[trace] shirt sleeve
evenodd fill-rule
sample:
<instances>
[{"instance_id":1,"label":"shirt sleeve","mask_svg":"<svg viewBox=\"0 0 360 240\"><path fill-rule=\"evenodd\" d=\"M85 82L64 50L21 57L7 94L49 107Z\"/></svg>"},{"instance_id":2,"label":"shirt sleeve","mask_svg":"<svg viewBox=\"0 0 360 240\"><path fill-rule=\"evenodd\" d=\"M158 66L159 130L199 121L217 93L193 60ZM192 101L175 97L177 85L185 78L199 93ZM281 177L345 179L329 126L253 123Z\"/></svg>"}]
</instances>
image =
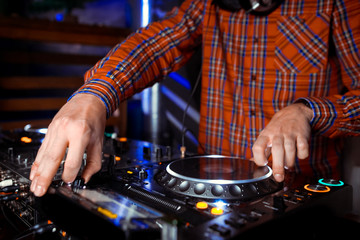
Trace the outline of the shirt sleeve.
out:
<instances>
[{"instance_id":1,"label":"shirt sleeve","mask_svg":"<svg viewBox=\"0 0 360 240\"><path fill-rule=\"evenodd\" d=\"M348 91L343 95L333 95L325 98L319 97L311 97L301 98L300 101L307 101L313 110L314 116L310 123L312 127L313 131L329 137L360 135L360 54L359 50L360 46L360 7L358 2L349 0L348 1L341 0L335 1L332 28L333 39L340 65L341 71L341 78L344 85Z\"/></svg>"},{"instance_id":2,"label":"shirt sleeve","mask_svg":"<svg viewBox=\"0 0 360 240\"><path fill-rule=\"evenodd\" d=\"M132 34L123 42L115 46L110 52L85 74L85 84L71 96L82 93L92 94L100 98L105 103L108 118L115 111L121 101L126 99L145 88L163 79L167 74L180 68L191 56L197 47L201 42L201 37L203 10L203 2L200 0L186 0L180 7L173 10L169 17L159 22L155 22L141 29Z\"/></svg>"}]
</instances>

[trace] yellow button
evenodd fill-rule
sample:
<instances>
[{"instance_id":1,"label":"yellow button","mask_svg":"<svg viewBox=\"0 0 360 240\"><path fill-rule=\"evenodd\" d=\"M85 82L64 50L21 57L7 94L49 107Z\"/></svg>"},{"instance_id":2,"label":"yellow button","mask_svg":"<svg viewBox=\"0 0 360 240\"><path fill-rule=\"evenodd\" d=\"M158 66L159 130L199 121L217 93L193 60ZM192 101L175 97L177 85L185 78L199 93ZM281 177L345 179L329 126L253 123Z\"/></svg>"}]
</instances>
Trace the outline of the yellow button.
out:
<instances>
[{"instance_id":1,"label":"yellow button","mask_svg":"<svg viewBox=\"0 0 360 240\"><path fill-rule=\"evenodd\" d=\"M101 207L98 207L97 211L101 213L111 219L113 219L117 218L117 214L113 213L109 210Z\"/></svg>"},{"instance_id":2,"label":"yellow button","mask_svg":"<svg viewBox=\"0 0 360 240\"><path fill-rule=\"evenodd\" d=\"M197 202L196 207L196 208L201 209L207 209L208 208L208 204L205 202Z\"/></svg>"},{"instance_id":3,"label":"yellow button","mask_svg":"<svg viewBox=\"0 0 360 240\"><path fill-rule=\"evenodd\" d=\"M214 207L214 208L211 209L211 214L216 215L222 215L224 213L223 209Z\"/></svg>"}]
</instances>

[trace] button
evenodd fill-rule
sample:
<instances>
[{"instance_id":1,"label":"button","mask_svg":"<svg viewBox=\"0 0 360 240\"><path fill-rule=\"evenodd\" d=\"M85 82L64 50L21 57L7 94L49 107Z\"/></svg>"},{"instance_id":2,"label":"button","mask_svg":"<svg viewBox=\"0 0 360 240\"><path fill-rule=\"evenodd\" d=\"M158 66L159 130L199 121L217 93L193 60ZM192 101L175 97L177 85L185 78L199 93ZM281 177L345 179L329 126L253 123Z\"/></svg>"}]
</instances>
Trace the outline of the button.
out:
<instances>
[{"instance_id":1,"label":"button","mask_svg":"<svg viewBox=\"0 0 360 240\"><path fill-rule=\"evenodd\" d=\"M156 154L156 158L158 159L163 157L162 149L160 148L156 148L155 152Z\"/></svg>"},{"instance_id":2,"label":"button","mask_svg":"<svg viewBox=\"0 0 360 240\"><path fill-rule=\"evenodd\" d=\"M324 185L333 187L342 186L344 185L344 182L340 181L341 180L327 179L319 179L318 183L319 181L319 183Z\"/></svg>"},{"instance_id":3,"label":"button","mask_svg":"<svg viewBox=\"0 0 360 240\"><path fill-rule=\"evenodd\" d=\"M256 80L256 76L257 75L253 74L251 76L251 81L255 81Z\"/></svg>"},{"instance_id":4,"label":"button","mask_svg":"<svg viewBox=\"0 0 360 240\"><path fill-rule=\"evenodd\" d=\"M189 189L190 185L191 184L187 181L183 181L179 186L179 190L183 192Z\"/></svg>"},{"instance_id":5,"label":"button","mask_svg":"<svg viewBox=\"0 0 360 240\"><path fill-rule=\"evenodd\" d=\"M254 37L254 41L253 39L254 43L258 43L258 37Z\"/></svg>"},{"instance_id":6,"label":"button","mask_svg":"<svg viewBox=\"0 0 360 240\"><path fill-rule=\"evenodd\" d=\"M230 229L227 228L219 225L218 224L214 224L209 227L209 228L217 232L222 236L225 236L230 234L231 233Z\"/></svg>"},{"instance_id":7,"label":"button","mask_svg":"<svg viewBox=\"0 0 360 240\"><path fill-rule=\"evenodd\" d=\"M304 186L304 190L305 189L312 192L321 193L325 193L330 191L330 188L327 186L322 185L318 184L308 184Z\"/></svg>"},{"instance_id":8,"label":"button","mask_svg":"<svg viewBox=\"0 0 360 240\"><path fill-rule=\"evenodd\" d=\"M206 189L205 185L203 183L200 183L196 184L196 185L194 189L194 191L196 194L200 194L199 195L204 193Z\"/></svg>"},{"instance_id":9,"label":"button","mask_svg":"<svg viewBox=\"0 0 360 240\"><path fill-rule=\"evenodd\" d=\"M216 215L222 215L224 213L223 209L215 207L214 206L211 210L211 214Z\"/></svg>"},{"instance_id":10,"label":"button","mask_svg":"<svg viewBox=\"0 0 360 240\"><path fill-rule=\"evenodd\" d=\"M21 137L21 141L25 143L31 143L32 141L32 139L28 137L24 136L25 137Z\"/></svg>"},{"instance_id":11,"label":"button","mask_svg":"<svg viewBox=\"0 0 360 240\"><path fill-rule=\"evenodd\" d=\"M251 116L255 116L256 112L255 114L255 111L251 110L250 113Z\"/></svg>"},{"instance_id":12,"label":"button","mask_svg":"<svg viewBox=\"0 0 360 240\"><path fill-rule=\"evenodd\" d=\"M241 195L241 189L240 187L236 185L233 185L229 187L229 190L230 194L236 197Z\"/></svg>"},{"instance_id":13,"label":"button","mask_svg":"<svg viewBox=\"0 0 360 240\"><path fill-rule=\"evenodd\" d=\"M224 191L223 187L219 185L216 185L211 188L211 193L215 196L220 196L223 192Z\"/></svg>"},{"instance_id":14,"label":"button","mask_svg":"<svg viewBox=\"0 0 360 240\"><path fill-rule=\"evenodd\" d=\"M208 207L208 203L204 202L197 202L196 204L196 208L199 209L207 209Z\"/></svg>"},{"instance_id":15,"label":"button","mask_svg":"<svg viewBox=\"0 0 360 240\"><path fill-rule=\"evenodd\" d=\"M167 184L168 187L170 188L174 187L177 181L175 178L172 178Z\"/></svg>"},{"instance_id":16,"label":"button","mask_svg":"<svg viewBox=\"0 0 360 240\"><path fill-rule=\"evenodd\" d=\"M237 228L241 227L245 225L247 221L243 218L239 218L231 217L228 219L226 219L224 220L225 224L229 225L235 228Z\"/></svg>"}]
</instances>

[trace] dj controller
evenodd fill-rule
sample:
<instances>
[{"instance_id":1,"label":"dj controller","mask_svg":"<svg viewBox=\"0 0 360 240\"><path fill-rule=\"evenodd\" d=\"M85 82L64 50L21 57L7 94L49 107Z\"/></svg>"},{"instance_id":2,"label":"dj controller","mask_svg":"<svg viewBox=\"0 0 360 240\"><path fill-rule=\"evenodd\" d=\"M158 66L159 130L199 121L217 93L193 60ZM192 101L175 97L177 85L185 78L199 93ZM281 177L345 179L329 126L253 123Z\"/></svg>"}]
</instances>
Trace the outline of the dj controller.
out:
<instances>
[{"instance_id":1,"label":"dj controller","mask_svg":"<svg viewBox=\"0 0 360 240\"><path fill-rule=\"evenodd\" d=\"M0 133L0 196L1 206L5 208L26 226L34 231L33 237L47 230L59 239L235 239L243 237L263 237L320 239L354 233L342 216L351 210L352 202L352 188L341 180L328 178L315 178L287 172L284 183L277 183L272 176L272 170L269 166L259 167L249 160L217 155L191 155L181 156L180 151L169 146L164 146L117 137L113 134L106 134L103 147L102 168L86 185L80 177L69 185L61 181L61 175L64 159L45 197L35 198L29 190L30 181L29 176L31 166L44 135L40 129L27 129ZM82 160L85 166L87 157L85 152Z\"/></svg>"}]
</instances>

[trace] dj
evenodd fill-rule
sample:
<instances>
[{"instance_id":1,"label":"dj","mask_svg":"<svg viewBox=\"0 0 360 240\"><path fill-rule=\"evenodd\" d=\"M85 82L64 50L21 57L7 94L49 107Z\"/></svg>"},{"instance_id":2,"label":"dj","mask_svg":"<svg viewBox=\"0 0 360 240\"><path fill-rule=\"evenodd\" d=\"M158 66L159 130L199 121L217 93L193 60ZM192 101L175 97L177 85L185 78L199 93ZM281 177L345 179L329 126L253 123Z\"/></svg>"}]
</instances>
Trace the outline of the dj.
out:
<instances>
[{"instance_id":1,"label":"dj","mask_svg":"<svg viewBox=\"0 0 360 240\"><path fill-rule=\"evenodd\" d=\"M115 110L120 103L145 88L161 80L169 73L178 69L185 64L197 47L202 46L201 117L199 131L199 141L209 154L233 155L254 160L257 165L267 165L267 150L271 149L273 174L277 181L284 181L284 167L293 168L299 172L309 172L324 176L335 174L342 146L340 137L360 134L360 7L359 1L347 0L314 1L310 0L217 0L186 0L180 7L172 12L169 17L139 30L122 43L117 45L85 75L85 83L59 111L52 122L31 170L31 189L38 197L44 194L57 170L67 147L68 151L62 179L67 183L74 180L80 168L83 152L87 150L87 165L82 174L86 182L100 169L103 136L105 121Z\"/></svg>"}]
</instances>

